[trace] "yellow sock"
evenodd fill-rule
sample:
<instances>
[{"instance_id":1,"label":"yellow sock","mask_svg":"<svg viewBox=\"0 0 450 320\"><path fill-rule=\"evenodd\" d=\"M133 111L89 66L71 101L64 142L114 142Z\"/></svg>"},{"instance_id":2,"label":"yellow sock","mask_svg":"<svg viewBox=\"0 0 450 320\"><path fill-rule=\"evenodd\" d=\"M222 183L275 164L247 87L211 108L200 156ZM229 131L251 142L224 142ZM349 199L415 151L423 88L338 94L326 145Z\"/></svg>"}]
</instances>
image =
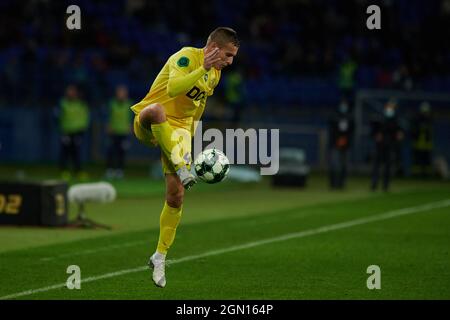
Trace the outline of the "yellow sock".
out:
<instances>
[{"instance_id":1,"label":"yellow sock","mask_svg":"<svg viewBox=\"0 0 450 320\"><path fill-rule=\"evenodd\" d=\"M162 151L171 162L174 166L175 170L177 170L182 167L186 165L186 164L181 153L182 150L178 140L175 141L171 138L178 135L173 135L174 130L166 120L165 122L158 124L152 124L151 129L154 136L158 142L160 147Z\"/></svg>"},{"instance_id":2,"label":"yellow sock","mask_svg":"<svg viewBox=\"0 0 450 320\"><path fill-rule=\"evenodd\" d=\"M174 241L177 227L181 218L182 212L182 207L178 208L171 208L166 201L160 217L160 232L157 250L159 253L166 254L168 250Z\"/></svg>"}]
</instances>

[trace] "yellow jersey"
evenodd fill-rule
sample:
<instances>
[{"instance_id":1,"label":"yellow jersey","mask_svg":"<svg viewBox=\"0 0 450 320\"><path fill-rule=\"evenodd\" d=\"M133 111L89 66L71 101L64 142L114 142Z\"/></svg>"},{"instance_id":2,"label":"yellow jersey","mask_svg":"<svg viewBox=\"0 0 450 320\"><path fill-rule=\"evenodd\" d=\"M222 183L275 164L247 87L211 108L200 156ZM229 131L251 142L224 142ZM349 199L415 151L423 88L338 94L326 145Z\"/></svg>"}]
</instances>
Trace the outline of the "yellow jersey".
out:
<instances>
[{"instance_id":1,"label":"yellow jersey","mask_svg":"<svg viewBox=\"0 0 450 320\"><path fill-rule=\"evenodd\" d=\"M162 105L164 109L169 123L173 126L188 129L193 136L195 131L194 122L200 119L206 104L207 97L212 95L220 80L221 72L213 67L208 71L203 67L204 53L202 48L184 47L169 58L160 72L154 81L149 91L143 100L131 107L132 111L137 115L144 108L153 103L158 103Z\"/></svg>"}]
</instances>

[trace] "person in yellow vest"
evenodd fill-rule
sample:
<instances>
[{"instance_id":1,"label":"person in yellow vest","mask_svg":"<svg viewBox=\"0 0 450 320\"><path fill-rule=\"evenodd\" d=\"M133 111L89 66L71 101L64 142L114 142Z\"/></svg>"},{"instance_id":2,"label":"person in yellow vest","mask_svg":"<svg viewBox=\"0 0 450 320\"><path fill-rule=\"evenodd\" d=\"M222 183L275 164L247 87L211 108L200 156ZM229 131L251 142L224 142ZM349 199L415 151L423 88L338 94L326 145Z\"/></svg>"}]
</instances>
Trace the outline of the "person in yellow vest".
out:
<instances>
[{"instance_id":1,"label":"person in yellow vest","mask_svg":"<svg viewBox=\"0 0 450 320\"><path fill-rule=\"evenodd\" d=\"M239 48L239 41L236 33L232 28L220 27L211 32L203 48L185 47L170 56L153 83L149 91L145 97L131 108L135 114L134 123L134 132L137 139L147 146L159 146L162 155L161 160L166 183L165 203L160 216L160 232L158 244L155 253L149 258L149 265L153 270L152 279L157 286L162 287L166 286L165 269L165 257L175 238L176 230L181 218L184 198L184 191L191 188L196 182L196 178L190 171L192 139L205 108L207 98L212 95L219 82L222 70L232 64Z\"/></svg>"},{"instance_id":2,"label":"person in yellow vest","mask_svg":"<svg viewBox=\"0 0 450 320\"><path fill-rule=\"evenodd\" d=\"M78 179L83 180L87 180L87 173L82 170L81 149L84 135L88 129L90 116L88 106L80 97L78 89L75 85L70 85L66 88L65 95L61 100L59 106L59 112L60 142L60 167L62 171L62 178L68 180L73 176L68 168L68 161L71 160L73 167L73 172Z\"/></svg>"},{"instance_id":3,"label":"person in yellow vest","mask_svg":"<svg viewBox=\"0 0 450 320\"><path fill-rule=\"evenodd\" d=\"M358 69L358 65L354 59L349 55L345 57L343 63L339 66L338 87L340 88L342 96L346 98L351 105L353 103L353 99L356 73Z\"/></svg>"},{"instance_id":4,"label":"person in yellow vest","mask_svg":"<svg viewBox=\"0 0 450 320\"><path fill-rule=\"evenodd\" d=\"M111 100L108 107L109 109L109 117L107 129L110 140L107 156L107 165L106 178L110 179L117 178L121 179L124 175L125 158L126 150L128 146L128 136L131 131L132 116L133 114L130 109L131 104L132 104L128 97L128 91L127 87L123 85L120 85L116 87L115 98Z\"/></svg>"},{"instance_id":5,"label":"person in yellow vest","mask_svg":"<svg viewBox=\"0 0 450 320\"><path fill-rule=\"evenodd\" d=\"M242 76L242 72L236 70L232 70L225 78L225 98L227 103L233 112L232 121L233 128L238 126L245 107L244 98L244 80Z\"/></svg>"}]
</instances>

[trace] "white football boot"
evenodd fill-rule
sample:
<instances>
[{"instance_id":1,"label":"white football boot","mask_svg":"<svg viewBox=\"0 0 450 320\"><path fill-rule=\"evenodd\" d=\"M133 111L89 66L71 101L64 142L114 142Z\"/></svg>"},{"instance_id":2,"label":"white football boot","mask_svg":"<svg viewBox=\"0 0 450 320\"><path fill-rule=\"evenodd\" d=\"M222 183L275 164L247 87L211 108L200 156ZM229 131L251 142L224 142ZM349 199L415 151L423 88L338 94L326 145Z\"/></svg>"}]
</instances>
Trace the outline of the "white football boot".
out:
<instances>
[{"instance_id":1,"label":"white football boot","mask_svg":"<svg viewBox=\"0 0 450 320\"><path fill-rule=\"evenodd\" d=\"M176 172L181 181L183 185L184 189L188 190L189 189L195 184L197 183L195 176L188 170L186 166L184 166L179 169Z\"/></svg>"},{"instance_id":2,"label":"white football boot","mask_svg":"<svg viewBox=\"0 0 450 320\"><path fill-rule=\"evenodd\" d=\"M148 263L151 269L153 269L153 273L152 278L156 286L163 288L166 284L165 271L165 259L163 258L158 258L154 256L158 253L154 253L150 258Z\"/></svg>"}]
</instances>

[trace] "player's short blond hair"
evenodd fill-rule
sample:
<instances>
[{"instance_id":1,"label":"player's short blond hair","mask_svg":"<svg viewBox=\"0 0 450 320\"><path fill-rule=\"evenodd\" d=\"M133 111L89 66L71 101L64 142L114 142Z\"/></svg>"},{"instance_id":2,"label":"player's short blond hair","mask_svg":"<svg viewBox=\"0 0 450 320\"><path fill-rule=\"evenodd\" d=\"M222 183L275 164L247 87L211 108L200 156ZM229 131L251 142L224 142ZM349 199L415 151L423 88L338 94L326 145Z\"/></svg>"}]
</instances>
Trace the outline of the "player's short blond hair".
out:
<instances>
[{"instance_id":1,"label":"player's short blond hair","mask_svg":"<svg viewBox=\"0 0 450 320\"><path fill-rule=\"evenodd\" d=\"M207 43L210 43L211 41L215 42L220 46L222 46L228 43L232 43L235 47L239 47L240 44L237 35L236 31L228 27L219 27L210 33L210 34L208 38Z\"/></svg>"}]
</instances>

